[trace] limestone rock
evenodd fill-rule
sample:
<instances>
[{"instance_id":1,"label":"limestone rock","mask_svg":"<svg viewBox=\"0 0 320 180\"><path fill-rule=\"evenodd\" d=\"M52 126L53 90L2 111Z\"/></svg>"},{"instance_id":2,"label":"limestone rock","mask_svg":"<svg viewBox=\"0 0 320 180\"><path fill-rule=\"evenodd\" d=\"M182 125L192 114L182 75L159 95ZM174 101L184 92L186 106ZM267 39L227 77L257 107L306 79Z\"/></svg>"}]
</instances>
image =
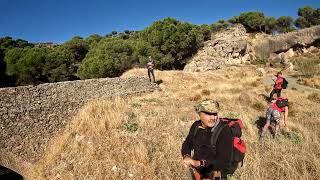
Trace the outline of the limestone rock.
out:
<instances>
[{"instance_id":1,"label":"limestone rock","mask_svg":"<svg viewBox=\"0 0 320 180\"><path fill-rule=\"evenodd\" d=\"M239 64L248 59L248 55L245 54L247 47L247 40L248 36L245 29L242 25L237 25L225 31L217 33L212 36L212 40L206 43L202 50L201 50L194 56L190 59L188 64L185 66L184 71L196 72L197 71L204 71L218 69L223 67L226 65ZM246 58L242 57L246 56Z\"/></svg>"},{"instance_id":2,"label":"limestone rock","mask_svg":"<svg viewBox=\"0 0 320 180\"><path fill-rule=\"evenodd\" d=\"M212 70L222 68L227 65L239 64L249 62L258 59L269 60L270 65L276 66L283 65L288 66L290 59L303 53L316 53L320 51L319 49L313 46L320 46L314 42L318 42L320 38L320 25L293 32L281 34L274 36L262 33L255 34L254 36L247 34L245 28L241 25L236 25L225 31L214 34L209 42L205 42L204 47L200 50L194 56L187 60L187 64L184 69L184 71L192 71L190 72Z\"/></svg>"},{"instance_id":3,"label":"limestone rock","mask_svg":"<svg viewBox=\"0 0 320 180\"><path fill-rule=\"evenodd\" d=\"M282 59L288 60L293 57L295 56L295 54L292 48L291 47L288 51L283 53L282 55Z\"/></svg>"},{"instance_id":4,"label":"limestone rock","mask_svg":"<svg viewBox=\"0 0 320 180\"><path fill-rule=\"evenodd\" d=\"M320 50L319 48L312 46L311 45L308 49L308 52L313 53L318 53Z\"/></svg>"},{"instance_id":5,"label":"limestone rock","mask_svg":"<svg viewBox=\"0 0 320 180\"><path fill-rule=\"evenodd\" d=\"M290 62L286 64L286 69L290 71L293 71L294 69L294 67L293 63Z\"/></svg>"},{"instance_id":6,"label":"limestone rock","mask_svg":"<svg viewBox=\"0 0 320 180\"><path fill-rule=\"evenodd\" d=\"M315 26L297 31L276 35L278 36L265 35L267 34L257 36L253 39L255 40L250 40L251 48L249 53L251 53L255 55L255 57L264 58L268 58L271 53L275 53L286 52L292 48L297 47L306 47L310 45L320 38L320 25L316 26ZM306 49L302 49L302 50L305 54L309 51ZM290 54L292 54L291 51Z\"/></svg>"},{"instance_id":7,"label":"limestone rock","mask_svg":"<svg viewBox=\"0 0 320 180\"><path fill-rule=\"evenodd\" d=\"M269 61L270 65L275 66L275 67L280 65L283 60L280 54L272 53L271 53L268 59L268 63Z\"/></svg>"}]
</instances>

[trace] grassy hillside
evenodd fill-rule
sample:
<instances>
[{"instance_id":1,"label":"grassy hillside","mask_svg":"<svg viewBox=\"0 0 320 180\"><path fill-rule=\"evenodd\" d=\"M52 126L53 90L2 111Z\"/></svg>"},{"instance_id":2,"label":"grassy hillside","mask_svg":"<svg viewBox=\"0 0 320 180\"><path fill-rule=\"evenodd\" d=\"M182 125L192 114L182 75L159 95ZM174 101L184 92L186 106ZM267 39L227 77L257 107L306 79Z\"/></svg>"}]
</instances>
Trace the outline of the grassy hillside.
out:
<instances>
[{"instance_id":1,"label":"grassy hillside","mask_svg":"<svg viewBox=\"0 0 320 180\"><path fill-rule=\"evenodd\" d=\"M320 89L320 50L318 49L314 49L309 53L305 54L302 56L294 57L293 62L296 66L297 71L298 71L296 75L300 78L299 79L298 83L301 84L315 88Z\"/></svg>"},{"instance_id":2,"label":"grassy hillside","mask_svg":"<svg viewBox=\"0 0 320 180\"><path fill-rule=\"evenodd\" d=\"M247 141L248 151L243 167L238 169L235 175L235 179L320 179L320 140L320 95L312 92L301 92L290 88L282 93L290 99L288 126L281 129L283 135L277 140L271 139L270 132L264 143L258 142L258 129L261 117L264 117L268 104L265 100L264 96L269 94L271 87L263 84L263 78L255 74L256 66L239 66L211 72L195 73L186 73L179 71L155 71L156 79L164 81L159 85L163 90L144 96L124 99L102 100L96 100L83 107L65 132L54 140L41 161L36 164L36 173L32 175L44 179L188 179L187 171L183 166L180 151L181 145L193 121L198 119L193 107L200 99L213 98L219 100L222 107L222 116L239 117L244 121L245 126L243 138ZM125 73L122 77L139 76L146 76L145 69L134 69ZM269 69L266 73L271 74L276 72Z\"/></svg>"}]
</instances>

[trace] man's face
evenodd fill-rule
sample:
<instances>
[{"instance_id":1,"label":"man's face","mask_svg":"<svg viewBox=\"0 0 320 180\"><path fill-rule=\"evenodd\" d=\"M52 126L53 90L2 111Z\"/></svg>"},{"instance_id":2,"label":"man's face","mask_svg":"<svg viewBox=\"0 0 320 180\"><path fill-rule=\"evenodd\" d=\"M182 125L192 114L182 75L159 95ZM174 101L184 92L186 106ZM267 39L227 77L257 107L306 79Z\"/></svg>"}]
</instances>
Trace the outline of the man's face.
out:
<instances>
[{"instance_id":1,"label":"man's face","mask_svg":"<svg viewBox=\"0 0 320 180\"><path fill-rule=\"evenodd\" d=\"M218 114L216 113L211 113L199 112L200 119L202 123L203 126L206 127L214 127L215 123L216 122L218 118Z\"/></svg>"}]
</instances>

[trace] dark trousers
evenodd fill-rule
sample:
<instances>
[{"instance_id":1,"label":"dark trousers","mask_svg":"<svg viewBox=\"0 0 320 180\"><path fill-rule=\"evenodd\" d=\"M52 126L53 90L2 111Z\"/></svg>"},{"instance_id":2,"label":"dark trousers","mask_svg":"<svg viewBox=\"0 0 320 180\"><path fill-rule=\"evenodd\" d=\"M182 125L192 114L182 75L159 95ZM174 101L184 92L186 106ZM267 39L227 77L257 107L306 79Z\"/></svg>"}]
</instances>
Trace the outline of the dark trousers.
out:
<instances>
[{"instance_id":1,"label":"dark trousers","mask_svg":"<svg viewBox=\"0 0 320 180\"><path fill-rule=\"evenodd\" d=\"M270 94L269 100L270 99L271 100L272 99L274 94L276 93L278 98L279 97L281 96L281 90L283 89L273 89Z\"/></svg>"},{"instance_id":2,"label":"dark trousers","mask_svg":"<svg viewBox=\"0 0 320 180\"><path fill-rule=\"evenodd\" d=\"M153 82L155 82L155 78L154 71L153 69L148 69L148 76L151 83L151 74L153 78Z\"/></svg>"}]
</instances>

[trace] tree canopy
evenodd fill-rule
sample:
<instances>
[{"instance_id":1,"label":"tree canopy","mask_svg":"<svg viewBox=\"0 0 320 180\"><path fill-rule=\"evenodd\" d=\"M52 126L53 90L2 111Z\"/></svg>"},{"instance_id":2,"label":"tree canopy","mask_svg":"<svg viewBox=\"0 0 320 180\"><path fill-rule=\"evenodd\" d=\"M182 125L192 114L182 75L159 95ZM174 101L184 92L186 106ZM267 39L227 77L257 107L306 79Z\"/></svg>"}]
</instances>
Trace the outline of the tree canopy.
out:
<instances>
[{"instance_id":1,"label":"tree canopy","mask_svg":"<svg viewBox=\"0 0 320 180\"><path fill-rule=\"evenodd\" d=\"M299 16L294 22L295 25L299 28L305 28L310 27L316 25L320 25L320 8L314 9L313 8L309 6L304 6L306 7L300 8L298 10L298 16Z\"/></svg>"},{"instance_id":2,"label":"tree canopy","mask_svg":"<svg viewBox=\"0 0 320 180\"><path fill-rule=\"evenodd\" d=\"M128 68L128 65L132 64L135 61L137 61L133 55L133 47L132 42L118 38L113 38L111 39L104 39L99 42L96 48L92 49L87 55L80 67L78 71L78 74L81 79L93 78L110 77L114 77L118 76Z\"/></svg>"},{"instance_id":3,"label":"tree canopy","mask_svg":"<svg viewBox=\"0 0 320 180\"><path fill-rule=\"evenodd\" d=\"M288 16L282 16L278 18L276 22L277 30L282 33L284 33L289 32L294 30L293 25L293 21L292 17Z\"/></svg>"},{"instance_id":4,"label":"tree canopy","mask_svg":"<svg viewBox=\"0 0 320 180\"><path fill-rule=\"evenodd\" d=\"M154 23L141 32L140 36L142 40L147 42L153 47L155 47L159 54L165 55L159 60L161 64L161 68L166 69L179 68L182 64L181 60L195 53L200 46L203 41L204 37L202 33L201 29L194 25L187 23L178 21L172 18L168 18L161 20Z\"/></svg>"},{"instance_id":5,"label":"tree canopy","mask_svg":"<svg viewBox=\"0 0 320 180\"><path fill-rule=\"evenodd\" d=\"M260 12L247 12L245 13L241 13L239 17L238 18L240 23L244 25L248 32L263 31L263 27L265 26L265 18L264 13Z\"/></svg>"}]
</instances>

